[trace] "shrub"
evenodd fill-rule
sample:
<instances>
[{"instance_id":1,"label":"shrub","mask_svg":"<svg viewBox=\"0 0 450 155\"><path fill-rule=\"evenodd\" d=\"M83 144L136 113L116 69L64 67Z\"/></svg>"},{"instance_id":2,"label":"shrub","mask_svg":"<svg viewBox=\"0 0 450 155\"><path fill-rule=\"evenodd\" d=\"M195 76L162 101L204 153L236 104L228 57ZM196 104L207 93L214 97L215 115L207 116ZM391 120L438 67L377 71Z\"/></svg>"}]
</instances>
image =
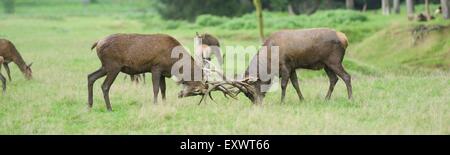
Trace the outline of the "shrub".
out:
<instances>
[{"instance_id":1,"label":"shrub","mask_svg":"<svg viewBox=\"0 0 450 155\"><path fill-rule=\"evenodd\" d=\"M257 28L257 24L255 20L256 19L250 20L246 20L243 18L234 18L225 23L222 27L223 28L231 30L248 29L253 29Z\"/></svg>"},{"instance_id":2,"label":"shrub","mask_svg":"<svg viewBox=\"0 0 450 155\"><path fill-rule=\"evenodd\" d=\"M224 23L229 19L225 17L213 16L215 15L204 14L206 15L201 15L197 17L196 22L197 25L205 27L209 27L222 25Z\"/></svg>"},{"instance_id":3,"label":"shrub","mask_svg":"<svg viewBox=\"0 0 450 155\"><path fill-rule=\"evenodd\" d=\"M184 26L191 25L185 21L175 20L169 20L167 21L166 21L164 25L165 25L165 29L171 30L173 29L177 29Z\"/></svg>"}]
</instances>

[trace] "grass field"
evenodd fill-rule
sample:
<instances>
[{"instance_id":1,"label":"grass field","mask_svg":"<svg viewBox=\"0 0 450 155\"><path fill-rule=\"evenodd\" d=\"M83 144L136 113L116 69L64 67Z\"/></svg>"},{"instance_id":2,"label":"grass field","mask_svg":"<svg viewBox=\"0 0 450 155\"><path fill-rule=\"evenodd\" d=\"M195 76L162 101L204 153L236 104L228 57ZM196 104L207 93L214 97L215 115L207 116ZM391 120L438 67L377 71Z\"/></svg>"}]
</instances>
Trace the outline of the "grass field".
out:
<instances>
[{"instance_id":1,"label":"grass field","mask_svg":"<svg viewBox=\"0 0 450 155\"><path fill-rule=\"evenodd\" d=\"M365 14L368 20L359 24L340 23L332 27L348 33L355 39L351 42L344 64L353 79L354 99L350 101L346 99L345 84L340 79L330 101L323 99L328 88L328 79L323 71L299 70L300 86L306 100L301 102L297 99L294 89L289 84L286 104L279 104L280 91L268 93L263 106L253 106L244 96L240 96L238 101L224 98L220 94L216 94L217 103L197 105L200 97L177 99L176 95L181 88L169 79L167 102L156 105L151 104L153 98L149 76L146 84L135 84L123 79L124 74L120 74L111 89L111 97L113 112L106 111L100 87L103 79L98 80L94 87L94 106L91 111L87 111L87 75L100 67L100 63L95 52L88 50L94 41L114 33L166 33L172 35L188 47L192 48L192 39L196 31L210 33L219 37L223 45L259 45L256 29L229 29L225 27L199 26L195 24L175 21L163 21L146 13L139 13L141 0L135 4L123 7L113 6L94 6L86 9L79 4L65 5L61 8L48 6L27 9L27 3L19 3L17 15L0 15L0 37L13 41L27 62L33 62L33 80L27 82L15 65L11 65L13 82L8 82L7 94L0 96L0 134L450 134L450 93L449 48L450 44L449 31L442 33L433 33L418 48L402 43L409 42L408 29L419 23L408 22L402 14L384 17L371 12ZM449 21L438 20L430 24L450 25ZM269 26L266 34L278 29ZM396 31L403 35L387 37ZM426 57L426 61L413 61ZM174 27L162 27L173 23ZM314 24L309 26L327 26Z\"/></svg>"}]
</instances>

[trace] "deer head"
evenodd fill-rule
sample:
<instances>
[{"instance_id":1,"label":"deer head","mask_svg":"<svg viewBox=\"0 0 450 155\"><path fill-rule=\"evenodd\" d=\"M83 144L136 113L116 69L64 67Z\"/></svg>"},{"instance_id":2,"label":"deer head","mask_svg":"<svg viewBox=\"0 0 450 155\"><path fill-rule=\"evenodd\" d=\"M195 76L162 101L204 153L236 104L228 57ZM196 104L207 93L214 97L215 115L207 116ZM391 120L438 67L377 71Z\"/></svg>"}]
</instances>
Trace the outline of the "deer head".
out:
<instances>
[{"instance_id":1,"label":"deer head","mask_svg":"<svg viewBox=\"0 0 450 155\"><path fill-rule=\"evenodd\" d=\"M32 78L32 72L31 67L33 63L28 64L30 65L26 65L24 72L24 74L26 78L26 79L31 80Z\"/></svg>"}]
</instances>

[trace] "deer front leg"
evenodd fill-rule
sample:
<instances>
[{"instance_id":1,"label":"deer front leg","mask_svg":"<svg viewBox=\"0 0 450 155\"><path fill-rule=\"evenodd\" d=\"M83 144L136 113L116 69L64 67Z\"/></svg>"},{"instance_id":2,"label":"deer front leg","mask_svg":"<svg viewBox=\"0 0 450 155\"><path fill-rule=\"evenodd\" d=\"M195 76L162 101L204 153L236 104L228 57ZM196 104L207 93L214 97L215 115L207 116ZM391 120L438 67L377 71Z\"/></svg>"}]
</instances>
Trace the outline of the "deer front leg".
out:
<instances>
[{"instance_id":1,"label":"deer front leg","mask_svg":"<svg viewBox=\"0 0 450 155\"><path fill-rule=\"evenodd\" d=\"M281 69L281 87L282 91L281 98L281 103L284 103L286 92L287 85L289 81L290 76L289 73L290 73L288 69Z\"/></svg>"},{"instance_id":2,"label":"deer front leg","mask_svg":"<svg viewBox=\"0 0 450 155\"><path fill-rule=\"evenodd\" d=\"M160 80L161 74L158 68L154 67L153 66L151 73L152 71L152 76L153 92L154 96L153 103L156 104L157 104L159 90L160 88L160 82L161 82Z\"/></svg>"},{"instance_id":3,"label":"deer front leg","mask_svg":"<svg viewBox=\"0 0 450 155\"><path fill-rule=\"evenodd\" d=\"M10 74L10 69L8 63L6 63L4 62L3 64L5 68L7 75L9 79L9 81L12 81Z\"/></svg>"},{"instance_id":4,"label":"deer front leg","mask_svg":"<svg viewBox=\"0 0 450 155\"><path fill-rule=\"evenodd\" d=\"M6 91L6 79L0 72L0 79L2 83L2 93L4 94Z\"/></svg>"},{"instance_id":5,"label":"deer front leg","mask_svg":"<svg viewBox=\"0 0 450 155\"><path fill-rule=\"evenodd\" d=\"M160 76L160 88L162 96L162 100L165 101L166 99L166 85L165 78L164 76ZM144 74L143 75L144 77Z\"/></svg>"}]
</instances>

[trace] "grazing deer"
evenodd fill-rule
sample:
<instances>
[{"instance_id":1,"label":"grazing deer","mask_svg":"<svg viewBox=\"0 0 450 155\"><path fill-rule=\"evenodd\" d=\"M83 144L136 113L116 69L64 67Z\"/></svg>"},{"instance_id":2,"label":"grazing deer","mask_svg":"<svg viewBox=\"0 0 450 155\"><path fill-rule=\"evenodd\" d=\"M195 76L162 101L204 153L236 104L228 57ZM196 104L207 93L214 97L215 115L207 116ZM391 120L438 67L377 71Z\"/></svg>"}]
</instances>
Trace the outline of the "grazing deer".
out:
<instances>
[{"instance_id":1,"label":"grazing deer","mask_svg":"<svg viewBox=\"0 0 450 155\"><path fill-rule=\"evenodd\" d=\"M204 94L203 89L200 89L206 87L202 81L190 80L183 80L188 74L181 73L172 74L173 65L190 66L191 75L198 73L202 73L202 69L181 45L178 41L169 35L161 34L153 34L149 35L137 34L115 34L109 36L94 43L91 49L96 48L97 53L102 65L98 70L88 75L88 105L90 109L93 104L93 86L95 81L104 76L107 76L102 86L103 95L108 112L112 110L109 98L109 91L111 86L119 72L131 75L135 75L148 72L152 72L153 94L153 101L156 105L159 91L161 89L162 99L165 100L166 94L166 84L165 79L174 76L178 79L182 79L177 83L182 84L183 89L177 96L182 97ZM173 58L173 50L177 49L182 54L182 58ZM185 58L190 61L178 61ZM183 64L175 64L179 62Z\"/></svg>"},{"instance_id":2,"label":"grazing deer","mask_svg":"<svg viewBox=\"0 0 450 155\"><path fill-rule=\"evenodd\" d=\"M300 68L316 70L324 69L330 81L329 89L325 98L329 100L339 76L345 82L347 89L349 99L352 99L352 94L351 77L345 70L342 63L348 43L347 37L343 33L324 28L319 28L315 29L293 30L284 30L273 33L263 44L269 49L273 46L278 46L279 57L274 57L270 54L271 50L260 50L252 60L246 71L244 80L210 82L204 92L203 96L208 93L215 90L216 87L222 87L227 84L237 88L240 91L231 96L235 96L242 91L253 103L260 104L266 93L260 89L262 85L272 83L268 81L261 80L260 73L262 71L257 71L256 75L252 76L251 70L257 70L258 66L264 63L266 64L275 58L279 58L279 76L281 79L281 85L282 91L281 98L281 102L284 102L287 85L290 80L300 100L303 100L304 98L300 90L296 70ZM260 54L267 56L267 60L256 60ZM219 71L218 73L222 75ZM222 91L223 89L218 89Z\"/></svg>"},{"instance_id":3,"label":"grazing deer","mask_svg":"<svg viewBox=\"0 0 450 155\"><path fill-rule=\"evenodd\" d=\"M11 82L10 70L8 65L10 62L14 62L19 68L20 70L28 80L32 79L32 72L31 67L32 63L28 65L25 62L20 54L17 50L13 43L12 43L8 40L4 39L0 39L0 69L1 71L1 66L2 64L5 68L6 72L9 79ZM0 73L0 79L2 83L2 89L4 93L6 90L6 78Z\"/></svg>"}]
</instances>

